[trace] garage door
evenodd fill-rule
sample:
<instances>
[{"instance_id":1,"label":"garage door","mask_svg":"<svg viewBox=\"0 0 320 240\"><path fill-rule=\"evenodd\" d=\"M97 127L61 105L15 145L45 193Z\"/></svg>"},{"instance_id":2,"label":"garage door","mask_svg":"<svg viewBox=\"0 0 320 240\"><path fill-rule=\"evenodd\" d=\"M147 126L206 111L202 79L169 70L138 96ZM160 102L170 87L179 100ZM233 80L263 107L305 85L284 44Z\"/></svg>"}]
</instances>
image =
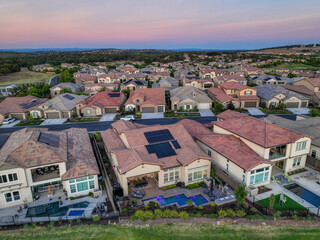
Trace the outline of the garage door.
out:
<instances>
[{"instance_id":1,"label":"garage door","mask_svg":"<svg viewBox=\"0 0 320 240\"><path fill-rule=\"evenodd\" d=\"M301 107L307 107L307 102L302 102Z\"/></svg>"},{"instance_id":2,"label":"garage door","mask_svg":"<svg viewBox=\"0 0 320 240\"><path fill-rule=\"evenodd\" d=\"M210 103L199 103L197 108L200 109L210 109Z\"/></svg>"},{"instance_id":3,"label":"garage door","mask_svg":"<svg viewBox=\"0 0 320 240\"><path fill-rule=\"evenodd\" d=\"M154 107L143 107L142 110L143 113L154 113Z\"/></svg>"},{"instance_id":4,"label":"garage door","mask_svg":"<svg viewBox=\"0 0 320 240\"><path fill-rule=\"evenodd\" d=\"M60 118L59 113L60 112L47 112L46 115L48 119L59 119Z\"/></svg>"},{"instance_id":5,"label":"garage door","mask_svg":"<svg viewBox=\"0 0 320 240\"><path fill-rule=\"evenodd\" d=\"M299 106L299 102L287 102L286 105L287 108L298 108Z\"/></svg>"},{"instance_id":6,"label":"garage door","mask_svg":"<svg viewBox=\"0 0 320 240\"><path fill-rule=\"evenodd\" d=\"M164 107L162 106L158 106L158 112L164 112Z\"/></svg>"},{"instance_id":7,"label":"garage door","mask_svg":"<svg viewBox=\"0 0 320 240\"><path fill-rule=\"evenodd\" d=\"M23 120L23 114L11 114L11 117L16 118L18 120Z\"/></svg>"},{"instance_id":8,"label":"garage door","mask_svg":"<svg viewBox=\"0 0 320 240\"><path fill-rule=\"evenodd\" d=\"M256 102L245 102L244 105L245 108L252 108L253 106L253 108L257 107L257 106Z\"/></svg>"},{"instance_id":9,"label":"garage door","mask_svg":"<svg viewBox=\"0 0 320 240\"><path fill-rule=\"evenodd\" d=\"M62 117L65 118L69 118L69 113L67 112L62 112Z\"/></svg>"},{"instance_id":10,"label":"garage door","mask_svg":"<svg viewBox=\"0 0 320 240\"><path fill-rule=\"evenodd\" d=\"M105 113L116 113L117 112L116 108L106 108L105 111Z\"/></svg>"}]
</instances>

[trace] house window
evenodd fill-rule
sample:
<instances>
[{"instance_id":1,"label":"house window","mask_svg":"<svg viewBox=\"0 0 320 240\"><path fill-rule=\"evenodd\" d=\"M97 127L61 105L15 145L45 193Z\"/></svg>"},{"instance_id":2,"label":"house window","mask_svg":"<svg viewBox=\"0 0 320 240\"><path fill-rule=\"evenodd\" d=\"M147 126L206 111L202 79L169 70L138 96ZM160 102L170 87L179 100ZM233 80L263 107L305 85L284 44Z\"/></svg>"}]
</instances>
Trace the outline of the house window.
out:
<instances>
[{"instance_id":1,"label":"house window","mask_svg":"<svg viewBox=\"0 0 320 240\"><path fill-rule=\"evenodd\" d=\"M138 99L136 99L136 103L140 103L140 100Z\"/></svg>"},{"instance_id":2,"label":"house window","mask_svg":"<svg viewBox=\"0 0 320 240\"><path fill-rule=\"evenodd\" d=\"M191 108L190 105L186 105L186 109L189 110Z\"/></svg>"},{"instance_id":3,"label":"house window","mask_svg":"<svg viewBox=\"0 0 320 240\"><path fill-rule=\"evenodd\" d=\"M93 178L94 180L94 176L88 176L90 177L85 177L74 179L69 181L70 187L70 192L72 193L85 191L90 189L94 189L95 188L95 184Z\"/></svg>"},{"instance_id":4,"label":"house window","mask_svg":"<svg viewBox=\"0 0 320 240\"><path fill-rule=\"evenodd\" d=\"M86 112L88 113L86 114L91 114L91 110L88 109Z\"/></svg>"},{"instance_id":5,"label":"house window","mask_svg":"<svg viewBox=\"0 0 320 240\"><path fill-rule=\"evenodd\" d=\"M230 170L229 169L229 163L226 163L226 171Z\"/></svg>"},{"instance_id":6,"label":"house window","mask_svg":"<svg viewBox=\"0 0 320 240\"><path fill-rule=\"evenodd\" d=\"M268 181L269 177L269 167L265 167L267 168L263 168L251 171L250 182L250 184L248 185L257 184L266 181Z\"/></svg>"},{"instance_id":7,"label":"house window","mask_svg":"<svg viewBox=\"0 0 320 240\"><path fill-rule=\"evenodd\" d=\"M296 145L296 151L302 150L306 149L307 141L301 141L303 142L298 142Z\"/></svg>"},{"instance_id":8,"label":"house window","mask_svg":"<svg viewBox=\"0 0 320 240\"><path fill-rule=\"evenodd\" d=\"M299 158L294 158L293 165L293 167L297 167L301 165L301 157L297 157Z\"/></svg>"},{"instance_id":9,"label":"house window","mask_svg":"<svg viewBox=\"0 0 320 240\"><path fill-rule=\"evenodd\" d=\"M180 172L180 168L178 167L174 168L173 168L166 170L164 170L164 181L165 183L168 182L179 180L180 176L179 177Z\"/></svg>"},{"instance_id":10,"label":"house window","mask_svg":"<svg viewBox=\"0 0 320 240\"><path fill-rule=\"evenodd\" d=\"M188 182L196 181L204 178L208 176L207 175L208 171L207 172L208 166L204 166L202 167L195 168L193 169L189 169L188 172Z\"/></svg>"},{"instance_id":11,"label":"house window","mask_svg":"<svg viewBox=\"0 0 320 240\"><path fill-rule=\"evenodd\" d=\"M245 173L243 173L242 178L242 182L245 183Z\"/></svg>"},{"instance_id":12,"label":"house window","mask_svg":"<svg viewBox=\"0 0 320 240\"><path fill-rule=\"evenodd\" d=\"M245 94L247 95L251 95L251 91L246 91Z\"/></svg>"},{"instance_id":13,"label":"house window","mask_svg":"<svg viewBox=\"0 0 320 240\"><path fill-rule=\"evenodd\" d=\"M6 203L15 202L20 200L21 199L20 196L20 192L18 191L12 191L14 192L9 192L4 194L5 199Z\"/></svg>"},{"instance_id":14,"label":"house window","mask_svg":"<svg viewBox=\"0 0 320 240\"><path fill-rule=\"evenodd\" d=\"M193 87L196 87L196 83L193 83Z\"/></svg>"},{"instance_id":15,"label":"house window","mask_svg":"<svg viewBox=\"0 0 320 240\"><path fill-rule=\"evenodd\" d=\"M312 148L311 156L315 158L317 155L317 150L313 149Z\"/></svg>"},{"instance_id":16,"label":"house window","mask_svg":"<svg viewBox=\"0 0 320 240\"><path fill-rule=\"evenodd\" d=\"M212 157L211 156L212 154L210 150L208 150L208 156Z\"/></svg>"},{"instance_id":17,"label":"house window","mask_svg":"<svg viewBox=\"0 0 320 240\"><path fill-rule=\"evenodd\" d=\"M1 175L0 178L0 184L2 183L13 182L18 180L17 174L15 173L11 174Z\"/></svg>"}]
</instances>

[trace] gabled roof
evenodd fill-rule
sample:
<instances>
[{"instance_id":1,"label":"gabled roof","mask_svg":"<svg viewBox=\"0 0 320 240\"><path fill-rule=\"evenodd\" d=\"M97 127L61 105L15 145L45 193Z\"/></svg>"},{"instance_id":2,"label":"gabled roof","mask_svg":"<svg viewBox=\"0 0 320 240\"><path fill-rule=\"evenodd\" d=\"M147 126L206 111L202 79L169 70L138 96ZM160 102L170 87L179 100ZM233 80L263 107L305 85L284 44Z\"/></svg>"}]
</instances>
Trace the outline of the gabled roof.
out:
<instances>
[{"instance_id":1,"label":"gabled roof","mask_svg":"<svg viewBox=\"0 0 320 240\"><path fill-rule=\"evenodd\" d=\"M224 103L222 102L238 101L238 99L234 98L231 96L225 93L225 92L222 88L218 88L212 87L208 89L208 93L209 91L219 102Z\"/></svg>"},{"instance_id":2,"label":"gabled roof","mask_svg":"<svg viewBox=\"0 0 320 240\"><path fill-rule=\"evenodd\" d=\"M81 108L85 107L100 108L113 106L117 107L121 105L121 101L123 97L123 93L121 92L116 92L118 93L107 91L102 91L104 92L99 92L92 96L84 100L77 103L78 104L83 104L85 105Z\"/></svg>"},{"instance_id":3,"label":"gabled roof","mask_svg":"<svg viewBox=\"0 0 320 240\"><path fill-rule=\"evenodd\" d=\"M66 88L76 90L83 87L85 85L81 84L74 83L68 82L64 82L66 83L61 83L56 85L51 88L52 89L59 88L61 89Z\"/></svg>"},{"instance_id":4,"label":"gabled roof","mask_svg":"<svg viewBox=\"0 0 320 240\"><path fill-rule=\"evenodd\" d=\"M286 95L285 96L284 100L288 99L292 97L296 97L299 99L303 100L307 100L309 99L299 94L282 87L278 85L270 84L265 84L267 85L262 85L254 87L257 91L257 96L264 99L269 100L280 94Z\"/></svg>"},{"instance_id":5,"label":"gabled roof","mask_svg":"<svg viewBox=\"0 0 320 240\"><path fill-rule=\"evenodd\" d=\"M306 81L307 81L312 85L315 87L320 87L320 78L307 78Z\"/></svg>"},{"instance_id":6,"label":"gabled roof","mask_svg":"<svg viewBox=\"0 0 320 240\"><path fill-rule=\"evenodd\" d=\"M241 91L242 90L247 89L256 90L248 86L246 86L237 82L226 82L218 85L221 85L219 86L225 89L233 89Z\"/></svg>"},{"instance_id":7,"label":"gabled roof","mask_svg":"<svg viewBox=\"0 0 320 240\"><path fill-rule=\"evenodd\" d=\"M36 108L41 104L47 101L49 99L43 98L39 98L32 96L28 95L30 96L18 97L6 97L0 104L0 114L17 113L23 113L28 112Z\"/></svg>"},{"instance_id":8,"label":"gabled roof","mask_svg":"<svg viewBox=\"0 0 320 240\"><path fill-rule=\"evenodd\" d=\"M65 93L54 97L43 104L54 109L61 111L67 111L71 110L75 108L77 103L88 98L88 96L84 95L78 95L69 93Z\"/></svg>"},{"instance_id":9,"label":"gabled roof","mask_svg":"<svg viewBox=\"0 0 320 240\"><path fill-rule=\"evenodd\" d=\"M140 104L144 104L148 103L156 105L164 105L166 104L165 99L165 89L163 88L136 88L136 90L130 92L130 96L128 100L126 101L125 105L130 104L134 104L134 105L138 104L133 100L138 97L143 99L143 102L138 103Z\"/></svg>"},{"instance_id":10,"label":"gabled roof","mask_svg":"<svg viewBox=\"0 0 320 240\"><path fill-rule=\"evenodd\" d=\"M306 87L302 85L284 85L283 87L291 91L306 95L311 96L315 93Z\"/></svg>"},{"instance_id":11,"label":"gabled roof","mask_svg":"<svg viewBox=\"0 0 320 240\"><path fill-rule=\"evenodd\" d=\"M179 87L174 89L170 91L171 99L175 98L179 99L180 102L187 99L191 99L199 103L211 103L212 101L207 95L206 93L199 89L192 86L186 86L184 87ZM194 95L195 92L195 97Z\"/></svg>"}]
</instances>

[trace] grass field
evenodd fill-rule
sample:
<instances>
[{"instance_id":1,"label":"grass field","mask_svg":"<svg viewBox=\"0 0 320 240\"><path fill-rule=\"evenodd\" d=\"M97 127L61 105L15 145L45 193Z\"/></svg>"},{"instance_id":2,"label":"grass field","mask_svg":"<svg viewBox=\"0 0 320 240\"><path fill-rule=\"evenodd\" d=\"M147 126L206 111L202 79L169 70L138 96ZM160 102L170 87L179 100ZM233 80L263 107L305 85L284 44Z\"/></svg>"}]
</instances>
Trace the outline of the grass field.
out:
<instances>
[{"instance_id":1,"label":"grass field","mask_svg":"<svg viewBox=\"0 0 320 240\"><path fill-rule=\"evenodd\" d=\"M294 227L262 226L232 225L201 225L163 224L165 225L145 226L138 226L140 227L112 225L107 226L97 225L69 227L55 227L50 229L38 227L31 229L27 229L11 231L4 231L0 232L0 239L40 239L44 239L48 240L53 239L57 240L66 239L72 239L76 240L83 239L124 239L128 240L135 239L143 240L164 239L181 239L185 240L192 239L202 240L215 239L257 239L261 240L266 239L288 239L292 240L299 239L319 239L320 229L313 227Z\"/></svg>"},{"instance_id":2,"label":"grass field","mask_svg":"<svg viewBox=\"0 0 320 240\"><path fill-rule=\"evenodd\" d=\"M4 75L0 74L0 85L20 84L27 83L35 83L40 82L44 80L47 82L53 76L57 74L47 73L42 73L29 71L27 68L21 68L21 70L20 72L12 73Z\"/></svg>"},{"instance_id":3,"label":"grass field","mask_svg":"<svg viewBox=\"0 0 320 240\"><path fill-rule=\"evenodd\" d=\"M287 196L284 196L288 199L287 200L283 206L279 205L280 195L281 194L279 194L275 196L274 209L275 209L279 211L294 210L299 211L303 211L307 209L303 207L303 206L293 200ZM261 200L257 203L262 206L267 207L269 206L270 199L268 198Z\"/></svg>"},{"instance_id":4,"label":"grass field","mask_svg":"<svg viewBox=\"0 0 320 240\"><path fill-rule=\"evenodd\" d=\"M298 63L297 64L293 63L286 63L279 65L273 68L275 69L282 68L286 68L292 70L315 70L319 69L319 68L309 65Z\"/></svg>"}]
</instances>

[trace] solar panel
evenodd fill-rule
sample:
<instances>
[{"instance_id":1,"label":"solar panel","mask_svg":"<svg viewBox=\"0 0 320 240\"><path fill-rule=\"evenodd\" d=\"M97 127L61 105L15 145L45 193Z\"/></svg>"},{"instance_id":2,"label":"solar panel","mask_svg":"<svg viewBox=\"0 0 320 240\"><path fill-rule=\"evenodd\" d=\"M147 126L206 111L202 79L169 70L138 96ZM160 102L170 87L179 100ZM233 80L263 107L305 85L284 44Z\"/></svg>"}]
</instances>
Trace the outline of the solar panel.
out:
<instances>
[{"instance_id":1,"label":"solar panel","mask_svg":"<svg viewBox=\"0 0 320 240\"><path fill-rule=\"evenodd\" d=\"M176 141L173 141L171 142L175 148L176 149L180 149L181 147L179 143L175 140Z\"/></svg>"},{"instance_id":2,"label":"solar panel","mask_svg":"<svg viewBox=\"0 0 320 240\"><path fill-rule=\"evenodd\" d=\"M9 137L8 135L0 135L0 150L1 148L4 144L5 144Z\"/></svg>"},{"instance_id":3,"label":"solar panel","mask_svg":"<svg viewBox=\"0 0 320 240\"><path fill-rule=\"evenodd\" d=\"M93 104L97 106L103 107L100 103L94 102Z\"/></svg>"},{"instance_id":4,"label":"solar panel","mask_svg":"<svg viewBox=\"0 0 320 240\"><path fill-rule=\"evenodd\" d=\"M32 103L28 105L26 105L22 108L26 109L30 108L39 104L41 104L41 102L37 100Z\"/></svg>"},{"instance_id":5,"label":"solar panel","mask_svg":"<svg viewBox=\"0 0 320 240\"><path fill-rule=\"evenodd\" d=\"M18 105L22 106L26 106L28 104L24 103L22 103Z\"/></svg>"},{"instance_id":6,"label":"solar panel","mask_svg":"<svg viewBox=\"0 0 320 240\"><path fill-rule=\"evenodd\" d=\"M51 145L49 146L59 147L60 136L58 135L46 133L40 133L39 138L38 136L38 141L46 144Z\"/></svg>"},{"instance_id":7,"label":"solar panel","mask_svg":"<svg viewBox=\"0 0 320 240\"><path fill-rule=\"evenodd\" d=\"M150 145L145 146L149 154L151 154L155 153L158 159L159 158L163 158L173 156L177 154L171 146L169 142L164 142L166 143L161 143Z\"/></svg>"},{"instance_id":8,"label":"solar panel","mask_svg":"<svg viewBox=\"0 0 320 240\"><path fill-rule=\"evenodd\" d=\"M120 97L120 93L108 93L109 97Z\"/></svg>"},{"instance_id":9,"label":"solar panel","mask_svg":"<svg viewBox=\"0 0 320 240\"><path fill-rule=\"evenodd\" d=\"M139 81L134 82L138 85L142 85L144 84Z\"/></svg>"},{"instance_id":10,"label":"solar panel","mask_svg":"<svg viewBox=\"0 0 320 240\"><path fill-rule=\"evenodd\" d=\"M149 132L145 132L144 134L149 144L168 141L175 140L168 129L163 129L165 130L161 130Z\"/></svg>"},{"instance_id":11,"label":"solar panel","mask_svg":"<svg viewBox=\"0 0 320 240\"><path fill-rule=\"evenodd\" d=\"M68 99L69 100L73 100L75 97L68 94L67 94L62 97L64 97Z\"/></svg>"}]
</instances>

